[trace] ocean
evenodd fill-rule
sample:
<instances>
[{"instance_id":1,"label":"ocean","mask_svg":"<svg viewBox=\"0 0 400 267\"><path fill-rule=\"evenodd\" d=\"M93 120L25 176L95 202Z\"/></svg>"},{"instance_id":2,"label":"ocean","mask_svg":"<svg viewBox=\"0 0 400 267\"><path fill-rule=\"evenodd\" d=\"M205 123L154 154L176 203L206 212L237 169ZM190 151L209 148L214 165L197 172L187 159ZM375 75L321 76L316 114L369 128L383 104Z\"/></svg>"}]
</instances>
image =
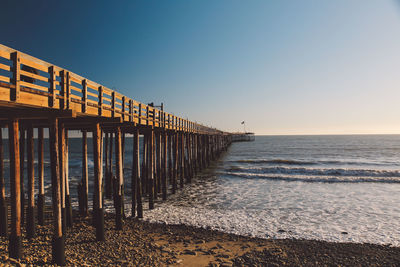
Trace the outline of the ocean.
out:
<instances>
[{"instance_id":1,"label":"ocean","mask_svg":"<svg viewBox=\"0 0 400 267\"><path fill-rule=\"evenodd\" d=\"M243 142L233 143L220 159L194 179L191 185L173 195L169 195L167 201L156 201L154 210L149 210L145 200L144 220L169 224L184 224L243 235L265 238L284 238L313 239L340 242L351 242L385 244L400 246L400 135L351 135L327 136L257 136L255 142ZM81 174L81 140L77 138L69 138L69 158L70 190L76 208L76 190ZM130 181L132 157L132 139L128 137L125 144L125 205L127 216L130 212ZM49 157L45 152L45 175L47 202L51 199ZM90 193L93 185L93 163L91 151L91 139L88 139L89 159ZM112 202L105 199L106 210L113 211ZM5 178L8 182L8 171L6 162ZM44 143L48 152L48 142ZM8 149L4 154L8 157Z\"/></svg>"}]
</instances>

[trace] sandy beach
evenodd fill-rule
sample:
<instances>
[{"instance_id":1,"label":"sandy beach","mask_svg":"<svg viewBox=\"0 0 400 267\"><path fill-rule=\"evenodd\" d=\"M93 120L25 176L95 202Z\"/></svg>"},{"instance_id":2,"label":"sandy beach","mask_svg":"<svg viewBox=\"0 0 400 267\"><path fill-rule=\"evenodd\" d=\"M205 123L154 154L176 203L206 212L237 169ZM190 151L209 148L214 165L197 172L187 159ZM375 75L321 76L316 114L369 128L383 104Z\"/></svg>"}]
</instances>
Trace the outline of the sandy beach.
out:
<instances>
[{"instance_id":1,"label":"sandy beach","mask_svg":"<svg viewBox=\"0 0 400 267\"><path fill-rule=\"evenodd\" d=\"M113 214L106 214L106 242L95 242L94 229L90 223L90 218L81 219L77 218L72 229L68 230L66 241L66 253L67 265L93 266L97 265L106 266L217 266L359 266L397 266L400 262L400 248L368 244L340 243L307 240L275 239L262 239L241 236L181 225L170 225L150 223L128 218L124 221L124 231L115 231ZM0 265L51 265L51 226L38 227L36 237L28 241L25 237L23 241L24 251L24 258L18 261L8 258L7 246L8 242L6 238L0 238Z\"/></svg>"}]
</instances>

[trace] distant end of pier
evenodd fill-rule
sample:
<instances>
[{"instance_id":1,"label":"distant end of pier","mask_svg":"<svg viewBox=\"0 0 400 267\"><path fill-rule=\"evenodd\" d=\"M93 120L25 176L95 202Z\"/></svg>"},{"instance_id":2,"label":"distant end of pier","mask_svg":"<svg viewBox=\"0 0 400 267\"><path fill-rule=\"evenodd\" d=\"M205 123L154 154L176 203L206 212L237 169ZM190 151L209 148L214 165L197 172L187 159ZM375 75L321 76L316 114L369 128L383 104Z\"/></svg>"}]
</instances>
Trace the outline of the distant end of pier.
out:
<instances>
[{"instance_id":1,"label":"distant end of pier","mask_svg":"<svg viewBox=\"0 0 400 267\"><path fill-rule=\"evenodd\" d=\"M232 136L232 142L237 142L250 141L254 141L255 139L255 134L252 132L245 132L241 133L233 133Z\"/></svg>"}]
</instances>

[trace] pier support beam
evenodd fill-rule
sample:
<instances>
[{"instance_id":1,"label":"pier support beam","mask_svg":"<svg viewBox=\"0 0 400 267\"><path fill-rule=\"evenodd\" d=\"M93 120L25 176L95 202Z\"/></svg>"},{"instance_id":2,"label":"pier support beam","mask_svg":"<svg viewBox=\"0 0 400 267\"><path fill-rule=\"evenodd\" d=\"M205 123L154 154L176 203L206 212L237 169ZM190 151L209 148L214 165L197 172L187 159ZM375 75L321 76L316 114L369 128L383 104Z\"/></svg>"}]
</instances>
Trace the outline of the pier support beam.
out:
<instances>
[{"instance_id":1,"label":"pier support beam","mask_svg":"<svg viewBox=\"0 0 400 267\"><path fill-rule=\"evenodd\" d=\"M174 161L173 174L172 189L172 193L175 194L177 189L177 182L178 170L179 162L178 164L179 156L179 135L180 134L176 133L174 135Z\"/></svg>"},{"instance_id":2,"label":"pier support beam","mask_svg":"<svg viewBox=\"0 0 400 267\"><path fill-rule=\"evenodd\" d=\"M20 202L21 208L21 224L25 223L24 222L25 216L25 204L24 185L24 173L25 153L25 131L24 127L20 124L19 123L20 131L20 141L19 139L20 145L20 154L19 152L20 160L20 192L21 198Z\"/></svg>"},{"instance_id":3,"label":"pier support beam","mask_svg":"<svg viewBox=\"0 0 400 267\"><path fill-rule=\"evenodd\" d=\"M116 229L118 230L122 230L122 219L124 206L123 199L123 181L124 183L123 174L122 149L121 134L121 128L117 126L115 136L115 147L116 167L116 171L117 179L116 183L117 187L115 191L116 195L115 198L116 220Z\"/></svg>"},{"instance_id":4,"label":"pier support beam","mask_svg":"<svg viewBox=\"0 0 400 267\"><path fill-rule=\"evenodd\" d=\"M184 186L185 170L185 137L184 133L180 133L180 149L179 153L180 165L180 188L182 189Z\"/></svg>"},{"instance_id":5,"label":"pier support beam","mask_svg":"<svg viewBox=\"0 0 400 267\"><path fill-rule=\"evenodd\" d=\"M10 119L8 127L9 144L10 172L10 178L11 200L10 198L11 206L11 234L9 240L9 257L16 259L20 259L22 256L21 217L21 196L20 185L21 187L20 174L20 142L18 134L19 124L18 119Z\"/></svg>"},{"instance_id":6,"label":"pier support beam","mask_svg":"<svg viewBox=\"0 0 400 267\"><path fill-rule=\"evenodd\" d=\"M169 184L172 184L173 170L172 158L173 152L172 154L173 148L173 136L172 134L168 134L168 170Z\"/></svg>"},{"instance_id":7,"label":"pier support beam","mask_svg":"<svg viewBox=\"0 0 400 267\"><path fill-rule=\"evenodd\" d=\"M44 130L42 127L38 128L38 175L39 193L37 202L38 204L38 224L42 226L44 225L45 203L44 179Z\"/></svg>"},{"instance_id":8,"label":"pier support beam","mask_svg":"<svg viewBox=\"0 0 400 267\"><path fill-rule=\"evenodd\" d=\"M68 131L66 128L65 133L65 148L64 152L65 152L64 156L64 160L65 164L64 165L65 195L66 219L66 224L68 228L72 228L73 221L72 214L72 210L70 194L69 185L69 162L68 135Z\"/></svg>"},{"instance_id":9,"label":"pier support beam","mask_svg":"<svg viewBox=\"0 0 400 267\"><path fill-rule=\"evenodd\" d=\"M63 235L62 223L61 202L61 182L59 160L59 146L58 148L59 138L58 121L56 118L52 118L50 122L49 134L50 136L50 154L51 166L52 188L53 215L54 221L54 233L52 247L52 254L54 264L65 266L65 241Z\"/></svg>"},{"instance_id":10,"label":"pier support beam","mask_svg":"<svg viewBox=\"0 0 400 267\"><path fill-rule=\"evenodd\" d=\"M59 155L59 170L60 184L61 201L62 223L62 229L63 233L65 233L67 224L66 223L66 215L65 194L65 131L64 124L60 122L59 125L58 131L59 131L58 135L59 139L58 138L59 144L58 143Z\"/></svg>"},{"instance_id":11,"label":"pier support beam","mask_svg":"<svg viewBox=\"0 0 400 267\"><path fill-rule=\"evenodd\" d=\"M34 175L34 147L33 126L29 124L27 131L27 151L28 167L27 165L28 173L28 190L27 188L28 196L27 215L26 224L27 238L30 239L35 236L35 201L34 194L35 190Z\"/></svg>"},{"instance_id":12,"label":"pier support beam","mask_svg":"<svg viewBox=\"0 0 400 267\"><path fill-rule=\"evenodd\" d=\"M4 170L4 153L2 132L3 130L0 126L0 236L5 237L9 236L8 235L8 209L6 199L5 189Z\"/></svg>"},{"instance_id":13,"label":"pier support beam","mask_svg":"<svg viewBox=\"0 0 400 267\"><path fill-rule=\"evenodd\" d=\"M133 144L133 158L132 175L133 179L132 184L132 217L135 216L135 203L137 206L137 217L139 218L143 218L142 194L142 191L140 175L140 166L139 143L139 130L137 127L134 131Z\"/></svg>"},{"instance_id":14,"label":"pier support beam","mask_svg":"<svg viewBox=\"0 0 400 267\"><path fill-rule=\"evenodd\" d=\"M95 198L94 201L95 205L95 209L93 213L96 230L96 241L105 241L104 226L104 216L102 196L102 147L101 149L102 143L102 134L99 123L96 123L93 132L93 145L94 167L94 194Z\"/></svg>"},{"instance_id":15,"label":"pier support beam","mask_svg":"<svg viewBox=\"0 0 400 267\"><path fill-rule=\"evenodd\" d=\"M168 159L168 136L166 131L164 132L163 133L163 138L162 142L163 146L162 161L162 199L165 200L167 199L167 177L168 171L167 173Z\"/></svg>"},{"instance_id":16,"label":"pier support beam","mask_svg":"<svg viewBox=\"0 0 400 267\"><path fill-rule=\"evenodd\" d=\"M149 134L148 141L148 160L149 158L148 165L148 187L149 205L149 209L154 209L154 158L155 154L154 143L154 130L152 129Z\"/></svg>"},{"instance_id":17,"label":"pier support beam","mask_svg":"<svg viewBox=\"0 0 400 267\"><path fill-rule=\"evenodd\" d=\"M82 131L82 176L78 192L79 190L80 208L80 213L83 217L88 215L88 161L87 154L88 150L87 145L87 131Z\"/></svg>"},{"instance_id":18,"label":"pier support beam","mask_svg":"<svg viewBox=\"0 0 400 267\"><path fill-rule=\"evenodd\" d=\"M111 199L112 195L111 186L111 180L109 177L109 164L108 157L109 153L108 149L109 145L109 134L107 131L105 134L105 139L104 141L105 145L104 149L105 151L104 155L105 157L104 162L105 160L105 196L107 199Z\"/></svg>"}]
</instances>

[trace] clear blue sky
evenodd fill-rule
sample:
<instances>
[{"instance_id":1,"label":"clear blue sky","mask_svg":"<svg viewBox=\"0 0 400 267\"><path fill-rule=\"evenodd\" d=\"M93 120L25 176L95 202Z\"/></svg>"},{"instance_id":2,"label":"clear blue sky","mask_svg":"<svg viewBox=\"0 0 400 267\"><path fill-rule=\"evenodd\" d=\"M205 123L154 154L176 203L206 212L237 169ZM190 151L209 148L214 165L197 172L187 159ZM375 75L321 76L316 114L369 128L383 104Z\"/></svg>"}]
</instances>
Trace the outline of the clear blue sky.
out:
<instances>
[{"instance_id":1,"label":"clear blue sky","mask_svg":"<svg viewBox=\"0 0 400 267\"><path fill-rule=\"evenodd\" d=\"M395 1L360 0L310 1L224 0L134 1L15 1L6 0L1 3L0 43L22 51L65 68L118 91L142 102L164 102L168 111L178 115L226 130L242 130L240 122L245 120L247 128L259 134L337 134L360 133L400 133L400 4Z\"/></svg>"}]
</instances>

